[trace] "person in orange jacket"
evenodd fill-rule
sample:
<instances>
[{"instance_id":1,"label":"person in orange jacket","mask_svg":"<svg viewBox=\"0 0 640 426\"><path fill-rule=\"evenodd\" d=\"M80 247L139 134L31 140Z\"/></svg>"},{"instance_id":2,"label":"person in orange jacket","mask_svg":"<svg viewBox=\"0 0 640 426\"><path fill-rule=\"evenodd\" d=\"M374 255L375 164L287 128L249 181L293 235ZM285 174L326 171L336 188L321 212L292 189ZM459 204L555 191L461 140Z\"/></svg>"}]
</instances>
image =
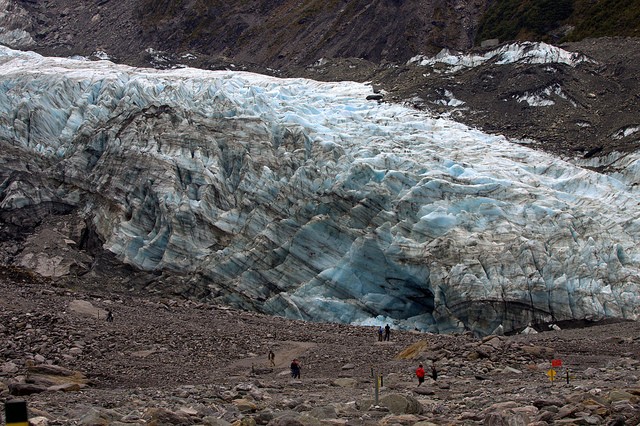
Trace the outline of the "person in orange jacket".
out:
<instances>
[{"instance_id":1,"label":"person in orange jacket","mask_svg":"<svg viewBox=\"0 0 640 426\"><path fill-rule=\"evenodd\" d=\"M419 386L424 382L425 376L425 371L423 367L423 364L419 364L419 365L415 372L416 376L418 379L418 386Z\"/></svg>"}]
</instances>

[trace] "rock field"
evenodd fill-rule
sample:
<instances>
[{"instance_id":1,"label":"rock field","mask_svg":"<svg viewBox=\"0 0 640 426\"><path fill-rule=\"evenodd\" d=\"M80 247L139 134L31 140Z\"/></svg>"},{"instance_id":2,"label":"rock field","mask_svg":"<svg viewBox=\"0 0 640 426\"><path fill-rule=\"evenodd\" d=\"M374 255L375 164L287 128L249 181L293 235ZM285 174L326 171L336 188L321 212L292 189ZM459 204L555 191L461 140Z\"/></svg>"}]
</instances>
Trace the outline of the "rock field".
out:
<instances>
[{"instance_id":1,"label":"rock field","mask_svg":"<svg viewBox=\"0 0 640 426\"><path fill-rule=\"evenodd\" d=\"M31 423L37 425L322 425L637 425L640 421L640 325L635 322L600 324L588 327L546 331L536 334L484 337L440 335L392 330L390 342L378 342L375 328L332 324L307 323L231 310L224 307L124 291L84 290L68 281L43 279L15 268L0 268L0 354L0 396L4 402L15 398L27 401ZM421 361L429 371L432 363L438 372L437 381L430 378L419 388L413 372ZM288 366L295 356L303 362L301 380L291 379ZM561 360L554 382L548 378L552 360ZM374 372L382 376L376 405ZM275 352L275 367L266 359L269 348ZM107 309L113 312L114 322L106 322Z\"/></svg>"}]
</instances>

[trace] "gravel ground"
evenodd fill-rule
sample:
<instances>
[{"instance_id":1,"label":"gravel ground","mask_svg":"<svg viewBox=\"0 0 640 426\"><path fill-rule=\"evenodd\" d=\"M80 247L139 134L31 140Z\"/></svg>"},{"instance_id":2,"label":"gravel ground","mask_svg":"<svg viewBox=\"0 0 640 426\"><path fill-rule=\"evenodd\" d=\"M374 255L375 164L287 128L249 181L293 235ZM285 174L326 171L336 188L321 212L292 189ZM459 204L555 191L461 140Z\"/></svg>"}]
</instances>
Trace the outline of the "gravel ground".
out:
<instances>
[{"instance_id":1,"label":"gravel ground","mask_svg":"<svg viewBox=\"0 0 640 426\"><path fill-rule=\"evenodd\" d=\"M496 414L487 410L499 403L522 407L541 406L529 424L550 406L567 409L569 416L542 424L588 424L584 417L603 425L623 416L625 425L640 419L638 372L640 365L640 325L636 322L620 322L527 335L489 336L482 339L464 335L453 336L393 330L389 342L378 342L375 328L323 323L307 323L239 311L191 301L123 292L75 289L10 268L3 268L0 277L0 318L0 345L3 355L0 395L8 401L12 383L28 380L31 364L51 364L84 374L89 383L78 391L48 391L19 396L27 400L32 414L42 414L52 424L98 424L86 419L87 413L113 411L137 424L153 424L147 417L161 408L175 414L190 410L190 424L202 424L208 412L233 424L249 417L258 423L273 422L273 414L293 410L298 414L329 406L338 409L342 424L413 424L423 420L441 424L482 424ZM419 413L401 414L345 406L360 406L374 396L373 370L383 375L380 397L397 393L417 400L422 408ZM429 368L433 364L439 372L437 382L430 379L419 389L412 372L421 361ZM293 357L301 359L303 366L301 380L291 380L287 366ZM246 392L258 407L249 413L233 409ZM547 375L553 359L562 360L557 379L552 383ZM586 409L584 400L591 398L606 407L605 414ZM628 394L622 413L611 396L613 392ZM272 367L266 357L270 348L276 353L276 365ZM105 321L107 309L114 313L114 322ZM397 420L404 415L412 419ZM167 420L168 424L184 424Z\"/></svg>"}]
</instances>

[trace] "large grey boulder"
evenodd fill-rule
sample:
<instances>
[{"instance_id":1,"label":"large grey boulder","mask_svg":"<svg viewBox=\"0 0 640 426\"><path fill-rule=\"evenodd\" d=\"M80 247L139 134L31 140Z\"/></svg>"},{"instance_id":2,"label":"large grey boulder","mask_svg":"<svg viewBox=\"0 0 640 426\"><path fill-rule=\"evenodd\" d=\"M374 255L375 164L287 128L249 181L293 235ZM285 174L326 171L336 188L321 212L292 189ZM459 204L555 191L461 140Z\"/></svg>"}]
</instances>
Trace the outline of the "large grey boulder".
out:
<instances>
[{"instance_id":1,"label":"large grey boulder","mask_svg":"<svg viewBox=\"0 0 640 426\"><path fill-rule=\"evenodd\" d=\"M418 400L412 396L401 394L389 394L380 398L380 405L387 407L389 411L395 414L422 414L423 408Z\"/></svg>"}]
</instances>

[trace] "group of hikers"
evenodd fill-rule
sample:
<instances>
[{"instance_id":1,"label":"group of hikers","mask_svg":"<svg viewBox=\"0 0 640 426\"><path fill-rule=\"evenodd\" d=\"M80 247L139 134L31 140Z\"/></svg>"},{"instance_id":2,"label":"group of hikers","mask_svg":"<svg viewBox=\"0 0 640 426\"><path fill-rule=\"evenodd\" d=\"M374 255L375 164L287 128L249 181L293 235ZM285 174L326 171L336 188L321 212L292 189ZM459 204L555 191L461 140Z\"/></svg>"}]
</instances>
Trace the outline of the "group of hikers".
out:
<instances>
[{"instance_id":1,"label":"group of hikers","mask_svg":"<svg viewBox=\"0 0 640 426\"><path fill-rule=\"evenodd\" d=\"M290 367L291 371L291 377L295 379L300 379L301 375L301 362L296 358L294 358L291 363ZM415 371L415 374L418 380L418 387L424 382L426 375L423 364L421 362L418 367ZM434 364L432 364L431 367L430 377L434 380L437 380L437 370ZM269 359L273 366L273 353L270 349L269 354Z\"/></svg>"},{"instance_id":2,"label":"group of hikers","mask_svg":"<svg viewBox=\"0 0 640 426\"><path fill-rule=\"evenodd\" d=\"M291 371L291 377L295 379L300 379L301 375L301 370L302 366L300 360L294 358L291 363L290 367ZM268 359L271 367L276 367L275 358L275 354L271 348L268 353Z\"/></svg>"},{"instance_id":3,"label":"group of hikers","mask_svg":"<svg viewBox=\"0 0 640 426\"><path fill-rule=\"evenodd\" d=\"M378 341L389 341L390 339L390 333L391 329L388 323L384 328L381 325L378 329Z\"/></svg>"},{"instance_id":4,"label":"group of hikers","mask_svg":"<svg viewBox=\"0 0 640 426\"><path fill-rule=\"evenodd\" d=\"M300 379L302 366L300 360L295 357L291 362L290 367L291 373L291 377L295 379ZM390 327L388 324L383 328L381 325L378 329L378 341L390 341ZM415 372L415 374L418 380L418 386L425 382L426 372L422 363L421 362ZM270 349L268 353L268 359L271 367L275 366L275 353ZM431 366L430 376L433 380L437 380L438 374L437 369L433 363Z\"/></svg>"},{"instance_id":5,"label":"group of hikers","mask_svg":"<svg viewBox=\"0 0 640 426\"><path fill-rule=\"evenodd\" d=\"M302 366L300 360L294 358L291 362L290 366L291 372L291 377L295 379L300 379ZM379 326L378 331L378 341L389 341L391 328L388 323L385 327ZM416 369L415 374L418 380L418 387L424 382L426 374L422 364L419 364L418 368ZM271 348L268 353L268 359L271 367L276 367L275 358L275 354ZM433 380L437 380L437 371L434 364L431 367L431 376ZM113 322L113 314L111 310L107 309L106 321Z\"/></svg>"}]
</instances>

